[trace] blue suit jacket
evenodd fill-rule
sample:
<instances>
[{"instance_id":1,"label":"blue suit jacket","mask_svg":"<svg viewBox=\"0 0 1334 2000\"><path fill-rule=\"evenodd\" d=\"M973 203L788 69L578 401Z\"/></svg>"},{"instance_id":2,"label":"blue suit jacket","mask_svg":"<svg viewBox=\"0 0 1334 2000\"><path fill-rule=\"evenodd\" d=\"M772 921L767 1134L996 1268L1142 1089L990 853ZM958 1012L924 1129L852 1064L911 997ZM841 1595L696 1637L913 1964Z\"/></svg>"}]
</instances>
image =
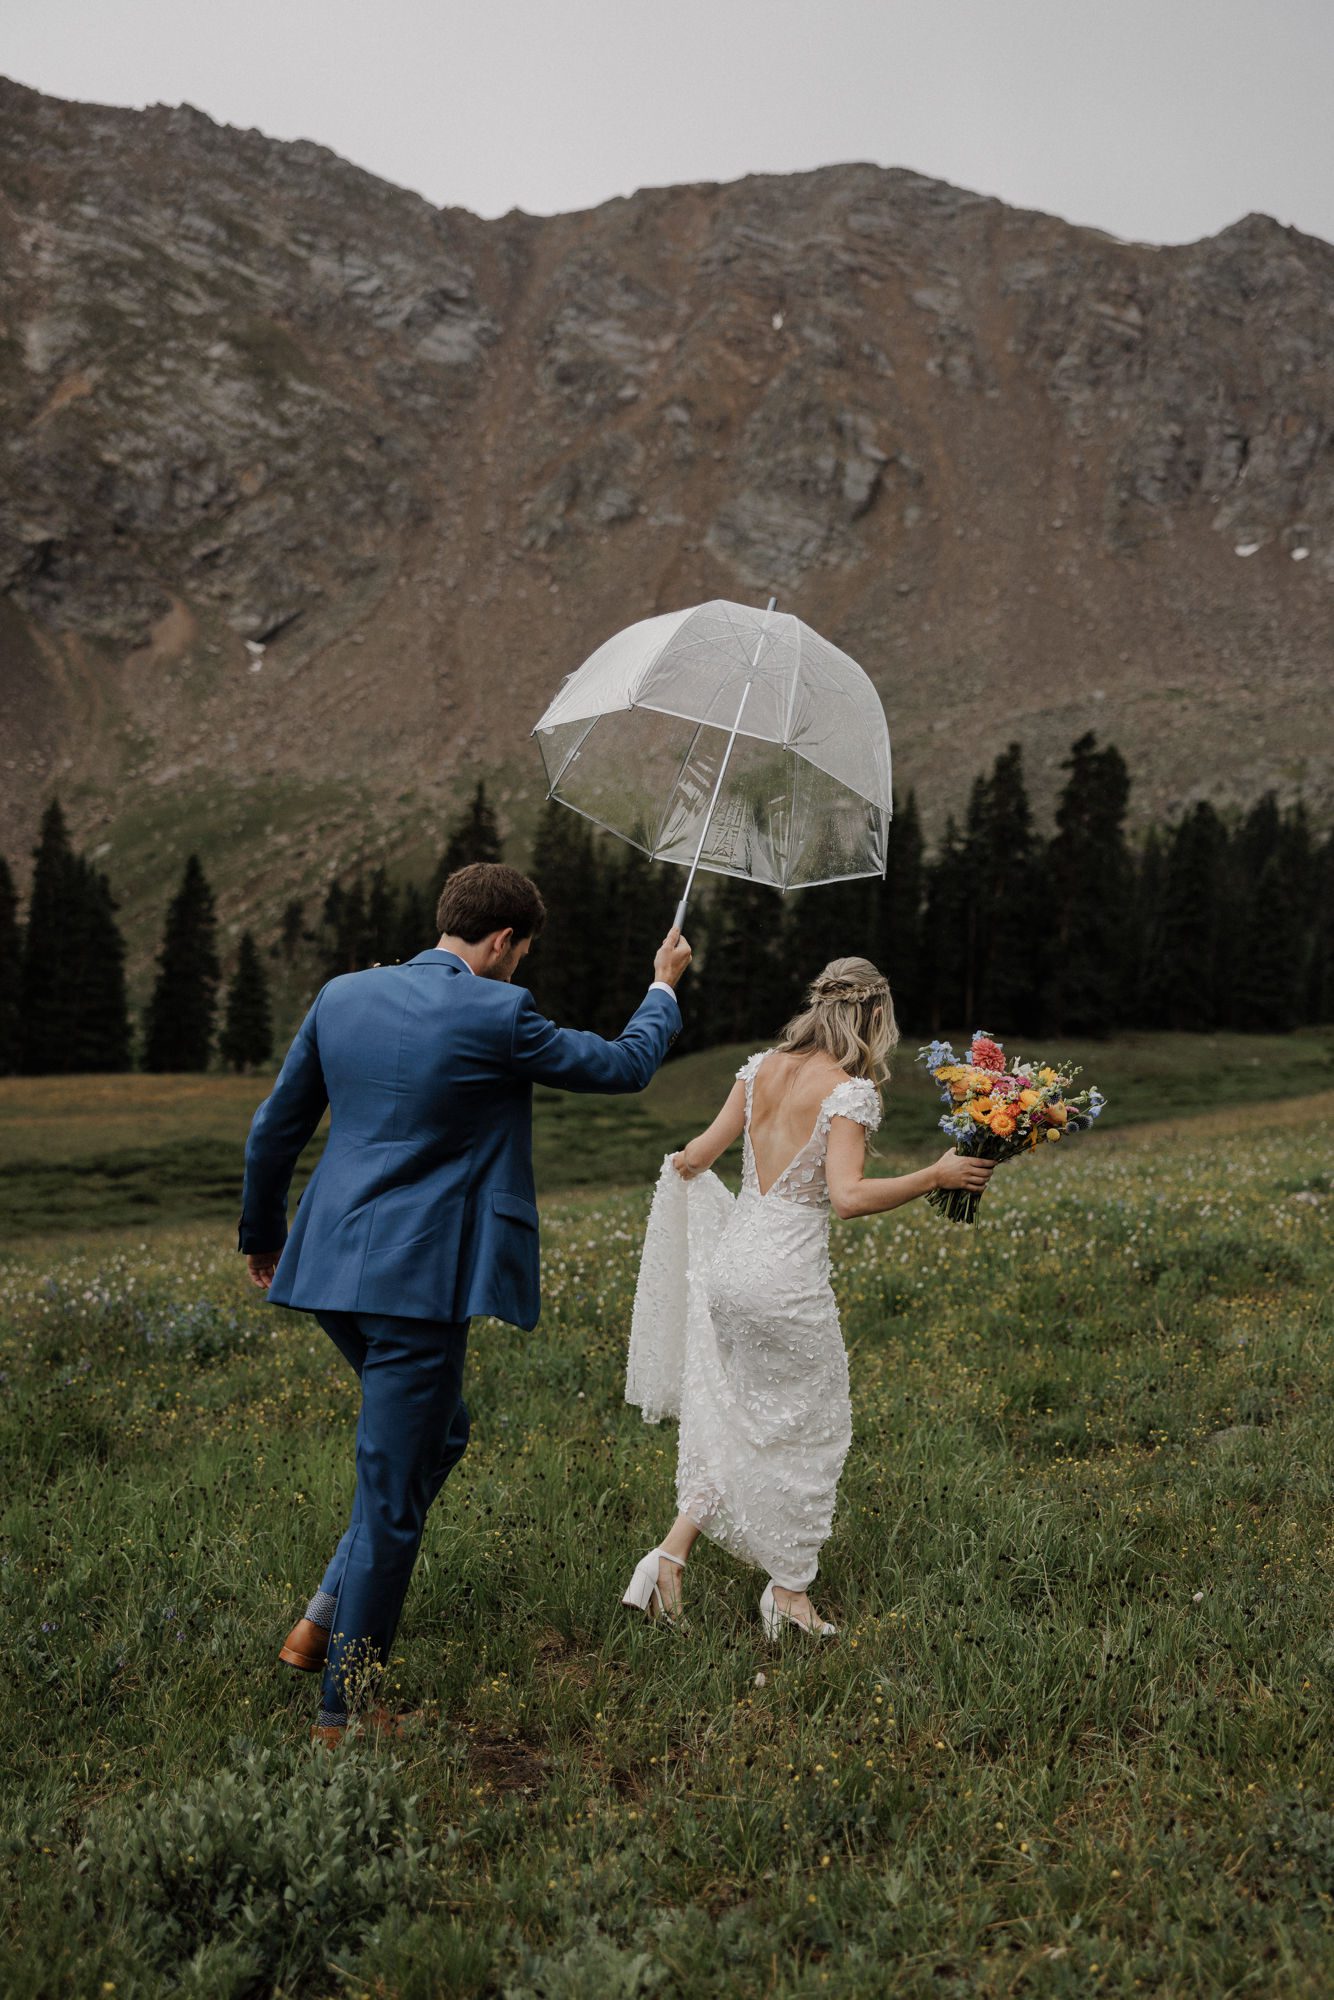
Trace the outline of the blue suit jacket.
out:
<instances>
[{"instance_id":1,"label":"blue suit jacket","mask_svg":"<svg viewBox=\"0 0 1334 2000\"><path fill-rule=\"evenodd\" d=\"M540 1311L538 1222L531 1159L531 1093L534 1082L582 1092L635 1092L648 1084L680 1027L675 996L651 989L617 1040L558 1028L543 1016L525 987L475 976L456 955L429 948L407 963L336 977L320 991L290 1049L272 1092L256 1112L248 1138L239 1249L282 1254L269 1294L271 1301L307 1310L346 1310L452 1322L485 1313L530 1329ZM328 1142L287 1233L287 1200L294 1165L329 1105L332 1113Z\"/></svg>"}]
</instances>

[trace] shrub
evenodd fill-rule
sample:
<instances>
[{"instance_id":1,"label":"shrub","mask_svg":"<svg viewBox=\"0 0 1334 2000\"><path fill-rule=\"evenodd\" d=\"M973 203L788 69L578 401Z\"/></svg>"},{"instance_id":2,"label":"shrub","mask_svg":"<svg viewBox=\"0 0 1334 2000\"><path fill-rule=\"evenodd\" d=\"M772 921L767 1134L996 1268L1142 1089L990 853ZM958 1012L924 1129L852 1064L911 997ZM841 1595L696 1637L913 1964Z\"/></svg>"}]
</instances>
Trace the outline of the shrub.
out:
<instances>
[{"instance_id":1,"label":"shrub","mask_svg":"<svg viewBox=\"0 0 1334 2000\"><path fill-rule=\"evenodd\" d=\"M423 1910L432 1898L433 1852L394 1762L364 1759L353 1751L244 1752L239 1767L157 1796L126 1812L103 1812L76 1851L81 1923L115 1927L146 1962L202 1991L239 1996L290 1987L326 1966L333 1955L358 1949L386 1915Z\"/></svg>"}]
</instances>

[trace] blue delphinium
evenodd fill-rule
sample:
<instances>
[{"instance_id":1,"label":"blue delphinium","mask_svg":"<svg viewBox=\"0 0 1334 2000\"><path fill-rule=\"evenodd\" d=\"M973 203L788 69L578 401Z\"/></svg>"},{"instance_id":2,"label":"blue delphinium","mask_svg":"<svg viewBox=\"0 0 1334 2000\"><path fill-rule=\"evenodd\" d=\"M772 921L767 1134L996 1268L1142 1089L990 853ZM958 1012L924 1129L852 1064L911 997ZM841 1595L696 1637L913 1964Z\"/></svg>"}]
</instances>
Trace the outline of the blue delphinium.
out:
<instances>
[{"instance_id":1,"label":"blue delphinium","mask_svg":"<svg viewBox=\"0 0 1334 2000\"><path fill-rule=\"evenodd\" d=\"M957 1059L949 1042L935 1039L927 1047L919 1050L918 1059L932 1076L940 1068L956 1065ZM948 1084L940 1084L941 1101L952 1107L954 1101ZM953 1129L942 1119L942 1129Z\"/></svg>"},{"instance_id":2,"label":"blue delphinium","mask_svg":"<svg viewBox=\"0 0 1334 2000\"><path fill-rule=\"evenodd\" d=\"M954 1111L947 1114L939 1120L939 1128L960 1145L970 1143L979 1131L976 1122L967 1111Z\"/></svg>"}]
</instances>

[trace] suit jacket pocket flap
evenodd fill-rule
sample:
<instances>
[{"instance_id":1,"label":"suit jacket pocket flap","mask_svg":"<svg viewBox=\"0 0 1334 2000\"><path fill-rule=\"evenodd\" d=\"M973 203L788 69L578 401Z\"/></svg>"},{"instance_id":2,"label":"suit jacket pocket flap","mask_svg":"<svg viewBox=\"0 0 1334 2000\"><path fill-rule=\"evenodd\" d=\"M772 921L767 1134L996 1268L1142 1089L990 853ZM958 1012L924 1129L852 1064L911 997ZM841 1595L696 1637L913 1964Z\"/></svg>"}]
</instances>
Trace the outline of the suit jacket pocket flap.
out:
<instances>
[{"instance_id":1,"label":"suit jacket pocket flap","mask_svg":"<svg viewBox=\"0 0 1334 2000\"><path fill-rule=\"evenodd\" d=\"M518 1196L500 1191L493 1191L491 1195L491 1206L496 1213L516 1221L537 1231L539 1224L538 1211L532 1203Z\"/></svg>"}]
</instances>

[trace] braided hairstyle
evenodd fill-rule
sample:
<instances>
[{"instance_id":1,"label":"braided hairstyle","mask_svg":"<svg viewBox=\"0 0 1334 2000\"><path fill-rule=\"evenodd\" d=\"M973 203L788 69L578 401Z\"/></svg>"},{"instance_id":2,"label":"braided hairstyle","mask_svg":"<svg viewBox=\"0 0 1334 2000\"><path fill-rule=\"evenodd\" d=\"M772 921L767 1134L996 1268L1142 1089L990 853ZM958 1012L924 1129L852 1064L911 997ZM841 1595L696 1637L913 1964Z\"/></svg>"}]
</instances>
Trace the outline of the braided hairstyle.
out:
<instances>
[{"instance_id":1,"label":"braided hairstyle","mask_svg":"<svg viewBox=\"0 0 1334 2000\"><path fill-rule=\"evenodd\" d=\"M853 956L831 960L810 985L803 1008L786 1024L776 1049L795 1054L825 1053L854 1077L865 1077L879 1086L888 1074L888 1056L900 1037L888 980L868 959Z\"/></svg>"}]
</instances>

